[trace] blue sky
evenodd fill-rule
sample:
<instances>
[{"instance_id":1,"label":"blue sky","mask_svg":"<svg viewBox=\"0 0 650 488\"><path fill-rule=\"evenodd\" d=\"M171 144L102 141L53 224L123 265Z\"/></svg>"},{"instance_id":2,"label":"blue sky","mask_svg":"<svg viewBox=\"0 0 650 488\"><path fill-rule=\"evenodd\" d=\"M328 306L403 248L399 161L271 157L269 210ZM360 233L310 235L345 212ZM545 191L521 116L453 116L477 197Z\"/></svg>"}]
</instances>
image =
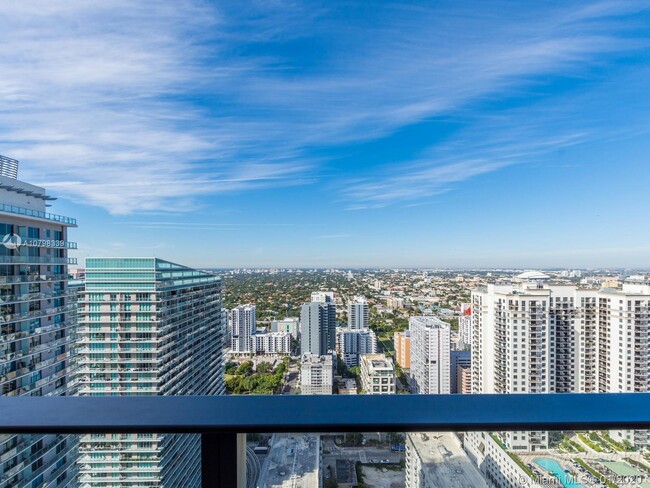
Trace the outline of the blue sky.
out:
<instances>
[{"instance_id":1,"label":"blue sky","mask_svg":"<svg viewBox=\"0 0 650 488\"><path fill-rule=\"evenodd\" d=\"M80 225L72 234L80 246L79 257L98 255L155 255L185 264L208 267L269 266L650 267L650 159L650 1L545 1L329 2L288 0L111 2L27 0L2 6L0 154L21 160L21 179L41 185L60 198L51 210L78 218Z\"/></svg>"}]
</instances>

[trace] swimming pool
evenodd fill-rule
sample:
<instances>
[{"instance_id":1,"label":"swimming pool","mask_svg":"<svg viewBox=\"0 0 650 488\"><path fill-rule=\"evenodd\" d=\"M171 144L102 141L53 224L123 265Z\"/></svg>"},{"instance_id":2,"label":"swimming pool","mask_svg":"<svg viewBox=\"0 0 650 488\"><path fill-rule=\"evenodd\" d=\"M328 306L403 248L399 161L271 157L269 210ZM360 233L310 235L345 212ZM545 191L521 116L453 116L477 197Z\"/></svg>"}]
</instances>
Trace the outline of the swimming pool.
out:
<instances>
[{"instance_id":1,"label":"swimming pool","mask_svg":"<svg viewBox=\"0 0 650 488\"><path fill-rule=\"evenodd\" d=\"M537 464L547 471L552 472L555 477L559 480L561 485L565 488L584 488L583 485L579 484L575 479L565 472L559 463L554 460L545 458L539 458L534 460L536 464Z\"/></svg>"}]
</instances>

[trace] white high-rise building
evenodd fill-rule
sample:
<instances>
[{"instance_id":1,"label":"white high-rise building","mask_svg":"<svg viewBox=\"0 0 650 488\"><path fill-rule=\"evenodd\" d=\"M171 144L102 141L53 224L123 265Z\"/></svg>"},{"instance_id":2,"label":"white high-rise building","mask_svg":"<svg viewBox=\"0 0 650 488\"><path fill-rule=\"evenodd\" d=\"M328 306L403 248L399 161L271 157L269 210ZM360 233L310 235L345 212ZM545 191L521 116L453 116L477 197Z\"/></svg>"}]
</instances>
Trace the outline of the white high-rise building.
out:
<instances>
[{"instance_id":1,"label":"white high-rise building","mask_svg":"<svg viewBox=\"0 0 650 488\"><path fill-rule=\"evenodd\" d=\"M377 353L377 340L374 331L368 328L358 329L341 328L337 330L337 336L336 351L341 357L347 367L350 367L359 365L359 356L365 354L373 354Z\"/></svg>"},{"instance_id":2,"label":"white high-rise building","mask_svg":"<svg viewBox=\"0 0 650 488\"><path fill-rule=\"evenodd\" d=\"M510 285L489 285L472 293L473 340L472 351L472 393L550 393L555 391L554 367L556 358L551 354L552 338L549 311L550 290L541 288L546 276L539 274L517 289ZM516 450L535 451L548 448L548 432L504 432L503 437L509 448Z\"/></svg>"},{"instance_id":3,"label":"white high-rise building","mask_svg":"<svg viewBox=\"0 0 650 488\"><path fill-rule=\"evenodd\" d=\"M414 392L420 394L447 394L451 393L450 362L450 325L436 317L430 316L419 316L409 318L409 328L411 340L411 366L410 373L413 379Z\"/></svg>"},{"instance_id":4,"label":"white high-rise building","mask_svg":"<svg viewBox=\"0 0 650 488\"><path fill-rule=\"evenodd\" d=\"M363 297L358 296L348 303L348 329L364 329L369 327L369 309L367 300Z\"/></svg>"},{"instance_id":5,"label":"white high-rise building","mask_svg":"<svg viewBox=\"0 0 650 488\"><path fill-rule=\"evenodd\" d=\"M77 249L76 243L68 240L68 229L77 226L74 218L49 213L49 203L56 199L47 194L44 188L18 180L18 161L0 155L0 395L5 396L67 396L76 394L76 386L73 380L75 368L74 346L77 336L76 289L69 280L68 266L76 263L76 258L68 257L69 250ZM74 473L78 436L44 434L25 435L0 434L0 487L41 487L54 488L76 486Z\"/></svg>"},{"instance_id":6,"label":"white high-rise building","mask_svg":"<svg viewBox=\"0 0 650 488\"><path fill-rule=\"evenodd\" d=\"M642 284L624 283L621 290L611 289L601 289L597 296L597 329L591 326L590 336L595 336L596 349L595 354L597 360L590 370L596 372L599 392L650 392L650 284L646 283ZM650 446L650 432L646 430L639 431L610 431L611 438L619 442L626 441L638 448ZM590 305L594 302L592 297Z\"/></svg>"},{"instance_id":7,"label":"white high-rise building","mask_svg":"<svg viewBox=\"0 0 650 488\"><path fill-rule=\"evenodd\" d=\"M249 304L237 306L229 311L229 326L231 341L231 352L236 353L252 353L255 346L253 335L256 331L256 309L255 305Z\"/></svg>"},{"instance_id":8,"label":"white high-rise building","mask_svg":"<svg viewBox=\"0 0 650 488\"><path fill-rule=\"evenodd\" d=\"M470 349L472 342L472 329L471 306L469 303L462 303L460 307L460 315L458 319L458 326L459 324L458 333L459 334L458 341L458 349Z\"/></svg>"},{"instance_id":9,"label":"white high-rise building","mask_svg":"<svg viewBox=\"0 0 650 488\"><path fill-rule=\"evenodd\" d=\"M489 285L472 292L472 392L480 393L649 392L650 349L647 344L650 331L650 284L624 283L622 289L581 289L574 286L549 284L547 276L536 272L527 272L518 277L518 283L510 285ZM547 448L548 443L546 432L518 433L511 432L503 435L510 448L531 451ZM637 446L649 445L647 431L614 431L610 434L616 440L629 442Z\"/></svg>"},{"instance_id":10,"label":"white high-rise building","mask_svg":"<svg viewBox=\"0 0 650 488\"><path fill-rule=\"evenodd\" d=\"M333 394L334 362L331 354L321 355L316 355L308 353L301 356L301 367L300 380L301 394L306 395L329 395Z\"/></svg>"}]
</instances>

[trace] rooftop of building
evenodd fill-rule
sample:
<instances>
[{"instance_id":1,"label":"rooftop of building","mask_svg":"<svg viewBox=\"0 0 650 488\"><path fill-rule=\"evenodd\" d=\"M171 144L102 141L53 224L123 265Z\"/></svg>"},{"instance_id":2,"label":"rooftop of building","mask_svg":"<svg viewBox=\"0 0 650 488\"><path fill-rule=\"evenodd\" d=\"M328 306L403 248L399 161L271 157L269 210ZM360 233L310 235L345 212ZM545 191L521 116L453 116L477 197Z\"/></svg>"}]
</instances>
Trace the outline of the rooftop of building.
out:
<instances>
[{"instance_id":1,"label":"rooftop of building","mask_svg":"<svg viewBox=\"0 0 650 488\"><path fill-rule=\"evenodd\" d=\"M355 296L350 303L353 304L366 304L368 303L366 298L362 296Z\"/></svg>"},{"instance_id":2,"label":"rooftop of building","mask_svg":"<svg viewBox=\"0 0 650 488\"><path fill-rule=\"evenodd\" d=\"M307 353L302 355L301 360L301 364L333 364L333 358L331 354L323 355L318 355Z\"/></svg>"},{"instance_id":3,"label":"rooftop of building","mask_svg":"<svg viewBox=\"0 0 650 488\"><path fill-rule=\"evenodd\" d=\"M114 291L116 283L123 284L136 291L138 284L142 284L145 289L147 283L155 282L164 288L178 288L195 285L220 282L220 277L212 273L198 270L154 257L88 257L85 263L86 273L85 277L87 290L99 291L104 289ZM129 270L129 277L124 278L124 270Z\"/></svg>"},{"instance_id":4,"label":"rooftop of building","mask_svg":"<svg viewBox=\"0 0 650 488\"><path fill-rule=\"evenodd\" d=\"M353 378L346 378L339 380L339 385L341 388L348 389L356 389L356 380Z\"/></svg>"},{"instance_id":5,"label":"rooftop of building","mask_svg":"<svg viewBox=\"0 0 650 488\"><path fill-rule=\"evenodd\" d=\"M428 316L417 316L409 318L409 324L419 324L429 328L437 328L448 329L450 328L450 324L433 315Z\"/></svg>"},{"instance_id":6,"label":"rooftop of building","mask_svg":"<svg viewBox=\"0 0 650 488\"><path fill-rule=\"evenodd\" d=\"M384 369L388 369L393 370L394 368L392 359L387 357L383 354L366 354L360 356L361 360L376 370Z\"/></svg>"},{"instance_id":7,"label":"rooftop of building","mask_svg":"<svg viewBox=\"0 0 650 488\"><path fill-rule=\"evenodd\" d=\"M261 488L311 488L319 486L320 470L320 436L309 434L274 434L271 440L271 448L262 468L257 486Z\"/></svg>"},{"instance_id":8,"label":"rooftop of building","mask_svg":"<svg viewBox=\"0 0 650 488\"><path fill-rule=\"evenodd\" d=\"M426 474L428 482L436 483L432 486L447 486L451 484L455 486L488 487L481 475L462 449L454 433L437 433L433 432L427 433L410 433L409 438L415 451L411 453L421 459L422 467Z\"/></svg>"}]
</instances>

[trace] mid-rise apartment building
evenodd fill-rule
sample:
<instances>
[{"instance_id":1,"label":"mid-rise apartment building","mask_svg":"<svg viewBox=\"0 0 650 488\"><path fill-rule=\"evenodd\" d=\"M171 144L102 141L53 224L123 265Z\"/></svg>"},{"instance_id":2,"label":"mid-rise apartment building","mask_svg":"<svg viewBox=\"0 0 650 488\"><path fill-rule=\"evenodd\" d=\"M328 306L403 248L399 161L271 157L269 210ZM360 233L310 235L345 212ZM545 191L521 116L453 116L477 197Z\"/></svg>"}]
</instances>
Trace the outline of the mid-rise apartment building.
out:
<instances>
[{"instance_id":1,"label":"mid-rise apartment building","mask_svg":"<svg viewBox=\"0 0 650 488\"><path fill-rule=\"evenodd\" d=\"M284 319L271 322L271 332L285 332L291 334L292 340L298 340L299 338L300 331L298 318L290 317Z\"/></svg>"},{"instance_id":2,"label":"mid-rise apartment building","mask_svg":"<svg viewBox=\"0 0 650 488\"><path fill-rule=\"evenodd\" d=\"M411 367L410 372L414 393L423 394L447 394L451 393L450 330L450 325L434 316L420 316L409 318L409 328L411 340Z\"/></svg>"},{"instance_id":3,"label":"mid-rise apartment building","mask_svg":"<svg viewBox=\"0 0 650 488\"><path fill-rule=\"evenodd\" d=\"M253 336L254 348L254 352L257 354L285 354L287 355L291 353L291 334L286 332L268 332L266 333L258 333Z\"/></svg>"},{"instance_id":4,"label":"mid-rise apartment building","mask_svg":"<svg viewBox=\"0 0 650 488\"><path fill-rule=\"evenodd\" d=\"M86 263L85 289L79 308L79 394L90 396L205 395L219 395L224 393L223 354L226 326L221 321L221 282L220 277L155 258L87 258ZM127 434L122 435L82 435L80 442L80 487L85 488L118 488L152 487L167 488L200 486L200 438L196 435Z\"/></svg>"},{"instance_id":5,"label":"mid-rise apartment building","mask_svg":"<svg viewBox=\"0 0 650 488\"><path fill-rule=\"evenodd\" d=\"M405 304L405 302L404 298L391 296L387 296L387 307L391 309L403 309Z\"/></svg>"},{"instance_id":6,"label":"mid-rise apartment building","mask_svg":"<svg viewBox=\"0 0 650 488\"><path fill-rule=\"evenodd\" d=\"M396 363L403 369L411 369L411 342L410 331L407 330L402 332L396 332L394 335L394 343Z\"/></svg>"},{"instance_id":7,"label":"mid-rise apartment building","mask_svg":"<svg viewBox=\"0 0 650 488\"><path fill-rule=\"evenodd\" d=\"M76 243L68 241L68 229L76 226L76 219L50 213L46 209L55 198L48 196L44 188L18 180L18 161L0 155L0 304L2 319L0 326L0 393L4 396L65 396L74 394L77 388L71 378L75 368L74 346L77 328L76 307L76 290L68 287L68 265L76 263L76 259L68 257L69 250L77 249ZM75 486L76 437L63 435L13 435L0 433L0 487L56 487Z\"/></svg>"},{"instance_id":8,"label":"mid-rise apartment building","mask_svg":"<svg viewBox=\"0 0 650 488\"><path fill-rule=\"evenodd\" d=\"M396 394L396 381L395 368L392 359L383 354L367 354L361 356L360 372L362 387L366 394Z\"/></svg>"},{"instance_id":9,"label":"mid-rise apartment building","mask_svg":"<svg viewBox=\"0 0 650 488\"><path fill-rule=\"evenodd\" d=\"M367 329L369 326L369 308L367 300L363 297L358 296L348 303L348 329Z\"/></svg>"},{"instance_id":10,"label":"mid-rise apartment building","mask_svg":"<svg viewBox=\"0 0 650 488\"><path fill-rule=\"evenodd\" d=\"M256 309L255 305L249 304L238 306L230 310L229 315L230 346L232 353L252 353L254 349L255 345L253 336L256 332Z\"/></svg>"},{"instance_id":11,"label":"mid-rise apartment building","mask_svg":"<svg viewBox=\"0 0 650 488\"><path fill-rule=\"evenodd\" d=\"M324 355L315 355L307 353L301 356L301 365L300 380L301 394L306 395L329 395L333 394L334 376L334 364L332 354Z\"/></svg>"},{"instance_id":12,"label":"mid-rise apartment building","mask_svg":"<svg viewBox=\"0 0 650 488\"><path fill-rule=\"evenodd\" d=\"M336 351L339 355L347 367L359 366L359 357L364 354L373 354L377 353L377 340L374 331L368 328L360 329L341 328L337 330Z\"/></svg>"}]
</instances>

